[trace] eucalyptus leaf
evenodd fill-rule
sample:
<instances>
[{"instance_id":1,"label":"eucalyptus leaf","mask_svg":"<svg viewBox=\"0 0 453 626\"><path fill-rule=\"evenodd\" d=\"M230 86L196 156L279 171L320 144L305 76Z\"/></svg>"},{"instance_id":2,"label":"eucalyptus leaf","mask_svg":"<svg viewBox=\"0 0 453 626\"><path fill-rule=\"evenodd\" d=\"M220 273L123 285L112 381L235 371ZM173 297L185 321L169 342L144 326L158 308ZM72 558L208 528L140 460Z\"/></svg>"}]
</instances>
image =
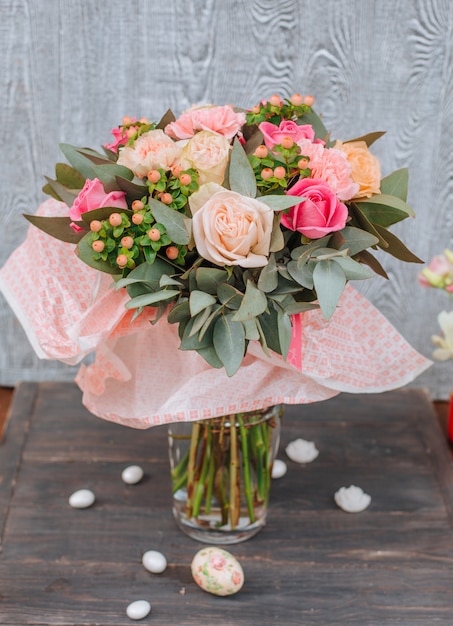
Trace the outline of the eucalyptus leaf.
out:
<instances>
[{"instance_id":1,"label":"eucalyptus leaf","mask_svg":"<svg viewBox=\"0 0 453 626\"><path fill-rule=\"evenodd\" d=\"M303 197L288 195L268 195L266 196L260 196L259 198L260 202L264 203L275 211L282 211L301 203L306 199Z\"/></svg>"},{"instance_id":2,"label":"eucalyptus leaf","mask_svg":"<svg viewBox=\"0 0 453 626\"><path fill-rule=\"evenodd\" d=\"M198 267L195 271L196 282L198 289L212 295L217 295L217 290L219 285L228 279L228 274L226 270L214 268Z\"/></svg>"},{"instance_id":3,"label":"eucalyptus leaf","mask_svg":"<svg viewBox=\"0 0 453 626\"><path fill-rule=\"evenodd\" d=\"M386 195L395 196L405 202L407 199L408 189L409 173L407 168L400 168L381 180L381 193Z\"/></svg>"},{"instance_id":4,"label":"eucalyptus leaf","mask_svg":"<svg viewBox=\"0 0 453 626\"><path fill-rule=\"evenodd\" d=\"M188 300L184 300L179 302L174 306L170 310L167 317L167 321L172 324L181 322L181 321L190 319L190 309Z\"/></svg>"},{"instance_id":5,"label":"eucalyptus leaf","mask_svg":"<svg viewBox=\"0 0 453 626\"><path fill-rule=\"evenodd\" d=\"M233 142L233 147L231 152L229 170L229 182L231 190L247 197L255 198L257 189L255 175L247 156L242 146L237 138Z\"/></svg>"},{"instance_id":6,"label":"eucalyptus leaf","mask_svg":"<svg viewBox=\"0 0 453 626\"><path fill-rule=\"evenodd\" d=\"M297 261L290 261L287 266L288 271L291 277L300 285L308 289L313 289L313 271L315 264L314 262L311 263L301 264Z\"/></svg>"},{"instance_id":7,"label":"eucalyptus leaf","mask_svg":"<svg viewBox=\"0 0 453 626\"><path fill-rule=\"evenodd\" d=\"M344 240L344 241L339 248L340 250L349 249L349 256L354 256L359 252L375 245L379 244L379 238L370 233L355 227L348 226L334 234L334 244L336 237L341 236Z\"/></svg>"},{"instance_id":8,"label":"eucalyptus leaf","mask_svg":"<svg viewBox=\"0 0 453 626\"><path fill-rule=\"evenodd\" d=\"M123 213L130 217L133 215L133 212L127 209L120 209L117 207L110 207L106 206L82 213L81 217L84 223L89 224L94 220L106 220L113 213Z\"/></svg>"},{"instance_id":9,"label":"eucalyptus leaf","mask_svg":"<svg viewBox=\"0 0 453 626\"><path fill-rule=\"evenodd\" d=\"M349 257L336 257L332 259L338 263L343 270L345 274L347 280L362 280L370 278L374 276L374 273L365 265L359 263Z\"/></svg>"},{"instance_id":10,"label":"eucalyptus leaf","mask_svg":"<svg viewBox=\"0 0 453 626\"><path fill-rule=\"evenodd\" d=\"M199 334L192 334L192 329L196 321L196 317L190 319L184 326L181 340L180 349L185 351L188 350L199 350L204 348L208 348L213 345L213 327L208 328L208 331L200 338Z\"/></svg>"},{"instance_id":11,"label":"eucalyptus leaf","mask_svg":"<svg viewBox=\"0 0 453 626\"><path fill-rule=\"evenodd\" d=\"M149 198L149 205L155 220L163 225L172 241L177 244L184 245L188 244L190 238L185 224L187 220L181 213L156 200Z\"/></svg>"},{"instance_id":12,"label":"eucalyptus leaf","mask_svg":"<svg viewBox=\"0 0 453 626\"><path fill-rule=\"evenodd\" d=\"M225 369L228 376L233 376L238 370L242 362L245 351L245 333L243 325L238 322L232 321L232 314L221 315L217 320L214 326L213 337L213 344L216 352Z\"/></svg>"},{"instance_id":13,"label":"eucalyptus leaf","mask_svg":"<svg viewBox=\"0 0 453 626\"><path fill-rule=\"evenodd\" d=\"M141 184L139 184L132 180L129 180L120 176L116 176L116 182L120 190L124 191L129 199L134 200L139 200L148 194L148 188Z\"/></svg>"},{"instance_id":14,"label":"eucalyptus leaf","mask_svg":"<svg viewBox=\"0 0 453 626\"><path fill-rule=\"evenodd\" d=\"M209 317L212 310L212 305L202 310L197 314L192 316L194 320L189 336L193 336L198 333L203 326L206 321Z\"/></svg>"},{"instance_id":15,"label":"eucalyptus leaf","mask_svg":"<svg viewBox=\"0 0 453 626\"><path fill-rule=\"evenodd\" d=\"M376 227L385 239L387 243L387 248L386 246L385 251L400 260L407 262L420 263L424 263L424 261L419 258L414 254L403 244L399 238L389 231L378 225Z\"/></svg>"},{"instance_id":16,"label":"eucalyptus leaf","mask_svg":"<svg viewBox=\"0 0 453 626\"><path fill-rule=\"evenodd\" d=\"M107 261L93 259L93 250L91 246L91 233L87 233L78 243L77 248L77 253L80 259L90 267L108 274L116 275L121 274L120 270L114 267Z\"/></svg>"},{"instance_id":17,"label":"eucalyptus leaf","mask_svg":"<svg viewBox=\"0 0 453 626\"><path fill-rule=\"evenodd\" d=\"M77 147L76 150L81 154L87 157L90 161L96 165L107 164L112 163L112 159L108 158L106 154L102 154L95 150L91 148Z\"/></svg>"},{"instance_id":18,"label":"eucalyptus leaf","mask_svg":"<svg viewBox=\"0 0 453 626\"><path fill-rule=\"evenodd\" d=\"M95 165L88 157L80 153L77 148L68 144L63 143L60 144L60 148L69 162L79 173L84 179L93 179L96 177L95 172Z\"/></svg>"},{"instance_id":19,"label":"eucalyptus leaf","mask_svg":"<svg viewBox=\"0 0 453 626\"><path fill-rule=\"evenodd\" d=\"M184 283L180 282L182 281L177 280L166 274L163 274L160 279L159 281L159 285L160 287L171 286L175 286L184 287Z\"/></svg>"},{"instance_id":20,"label":"eucalyptus leaf","mask_svg":"<svg viewBox=\"0 0 453 626\"><path fill-rule=\"evenodd\" d=\"M248 280L246 286L246 290L240 306L239 308L232 318L233 322L243 321L251 319L258 316L267 309L267 297L260 289L256 287L252 281Z\"/></svg>"},{"instance_id":21,"label":"eucalyptus leaf","mask_svg":"<svg viewBox=\"0 0 453 626\"><path fill-rule=\"evenodd\" d=\"M42 188L42 192L45 194L50 196L60 202L64 201L62 199L48 182Z\"/></svg>"},{"instance_id":22,"label":"eucalyptus leaf","mask_svg":"<svg viewBox=\"0 0 453 626\"><path fill-rule=\"evenodd\" d=\"M396 209L404 213L408 216L415 217L414 211L410 205L396 196L384 194L377 194L365 199L357 199L353 201L359 205L362 210L362 206L377 205L381 207L381 211L385 211L386 208L391 209Z\"/></svg>"},{"instance_id":23,"label":"eucalyptus leaf","mask_svg":"<svg viewBox=\"0 0 453 626\"><path fill-rule=\"evenodd\" d=\"M316 249L320 248L327 247L332 235L330 234L318 239L314 240L307 244L294 248L291 252L291 258L295 260L299 260L305 263L308 258Z\"/></svg>"},{"instance_id":24,"label":"eucalyptus leaf","mask_svg":"<svg viewBox=\"0 0 453 626\"><path fill-rule=\"evenodd\" d=\"M144 294L131 299L125 305L126 309L131 309L136 308L140 306L147 306L154 305L160 302L167 300L175 299L180 294L179 290L172 290L163 290L151 293Z\"/></svg>"},{"instance_id":25,"label":"eucalyptus leaf","mask_svg":"<svg viewBox=\"0 0 453 626\"><path fill-rule=\"evenodd\" d=\"M190 294L189 301L190 311L192 318L198 314L206 308L211 306L216 303L216 298L209 294L199 290L193 290Z\"/></svg>"},{"instance_id":26,"label":"eucalyptus leaf","mask_svg":"<svg viewBox=\"0 0 453 626\"><path fill-rule=\"evenodd\" d=\"M379 230L371 222L360 208L358 204L350 204L350 213L358 224L360 228L369 233L375 236L379 240L377 245L379 245L383 248L386 248L387 246L386 240L382 236Z\"/></svg>"},{"instance_id":27,"label":"eucalyptus leaf","mask_svg":"<svg viewBox=\"0 0 453 626\"><path fill-rule=\"evenodd\" d=\"M240 305L241 305L244 294L235 288L231 284L223 283L218 286L217 295L219 300L223 305L227 305L231 309L239 309Z\"/></svg>"},{"instance_id":28,"label":"eucalyptus leaf","mask_svg":"<svg viewBox=\"0 0 453 626\"><path fill-rule=\"evenodd\" d=\"M268 263L262 270L259 277L257 285L260 290L265 293L268 293L277 288L278 282L277 266L275 258L275 254L271 253L269 257Z\"/></svg>"},{"instance_id":29,"label":"eucalyptus leaf","mask_svg":"<svg viewBox=\"0 0 453 626\"><path fill-rule=\"evenodd\" d=\"M111 163L106 164L96 165L94 169L95 175L102 183L107 194L108 193L119 190L119 186L117 181L117 177L132 181L134 176L132 171L123 166Z\"/></svg>"},{"instance_id":30,"label":"eucalyptus leaf","mask_svg":"<svg viewBox=\"0 0 453 626\"><path fill-rule=\"evenodd\" d=\"M324 260L317 263L313 273L313 279L320 307L324 317L328 320L334 312L346 284L346 278L343 270L338 263L333 260Z\"/></svg>"},{"instance_id":31,"label":"eucalyptus leaf","mask_svg":"<svg viewBox=\"0 0 453 626\"><path fill-rule=\"evenodd\" d=\"M314 303L308 302L296 302L285 307L286 314L292 315L312 310L319 309L319 305Z\"/></svg>"},{"instance_id":32,"label":"eucalyptus leaf","mask_svg":"<svg viewBox=\"0 0 453 626\"><path fill-rule=\"evenodd\" d=\"M62 184L56 180L53 180L45 176L49 186L51 187L58 197L58 199L65 203L70 208L79 192L79 190L69 190Z\"/></svg>"},{"instance_id":33,"label":"eucalyptus leaf","mask_svg":"<svg viewBox=\"0 0 453 626\"><path fill-rule=\"evenodd\" d=\"M153 264L143 263L139 265L129 273L127 278L141 282L148 284L154 291L160 290L159 282L162 275L166 274L170 275L174 273L174 269L173 265L157 256Z\"/></svg>"},{"instance_id":34,"label":"eucalyptus leaf","mask_svg":"<svg viewBox=\"0 0 453 626\"><path fill-rule=\"evenodd\" d=\"M74 221L67 217L52 217L24 214L24 217L33 225L44 232L57 239L68 243L77 244L87 233L86 231L76 232L69 225ZM91 254L93 254L93 250L91 248Z\"/></svg>"},{"instance_id":35,"label":"eucalyptus leaf","mask_svg":"<svg viewBox=\"0 0 453 626\"><path fill-rule=\"evenodd\" d=\"M210 331L212 336L213 327L212 323L217 316L222 313L223 309L220 305L216 304L217 305L213 305L212 309L209 315L200 330L199 336L200 342L204 336L206 332Z\"/></svg>"},{"instance_id":36,"label":"eucalyptus leaf","mask_svg":"<svg viewBox=\"0 0 453 626\"><path fill-rule=\"evenodd\" d=\"M267 311L259 316L257 323L258 330L262 332L265 339L265 345L278 354L282 354L280 343L278 328L278 313L274 306L270 306Z\"/></svg>"},{"instance_id":37,"label":"eucalyptus leaf","mask_svg":"<svg viewBox=\"0 0 453 626\"><path fill-rule=\"evenodd\" d=\"M259 335L259 341L262 349L265 355L270 358L270 354L268 346L266 341L266 337L260 322L258 318L255 321L256 325Z\"/></svg>"},{"instance_id":38,"label":"eucalyptus leaf","mask_svg":"<svg viewBox=\"0 0 453 626\"><path fill-rule=\"evenodd\" d=\"M223 367L223 363L220 360L215 350L214 346L210 346L198 349L197 352L210 366L219 369Z\"/></svg>"},{"instance_id":39,"label":"eucalyptus leaf","mask_svg":"<svg viewBox=\"0 0 453 626\"><path fill-rule=\"evenodd\" d=\"M284 238L282 230L280 226L281 218L281 214L275 213L273 217L273 225L271 235L270 244L269 248L270 252L277 252L283 249L285 244Z\"/></svg>"},{"instance_id":40,"label":"eucalyptus leaf","mask_svg":"<svg viewBox=\"0 0 453 626\"><path fill-rule=\"evenodd\" d=\"M256 318L252 318L252 319L242 322L244 327L245 333L245 338L248 340L260 340L260 334L257 327Z\"/></svg>"},{"instance_id":41,"label":"eucalyptus leaf","mask_svg":"<svg viewBox=\"0 0 453 626\"><path fill-rule=\"evenodd\" d=\"M290 316L284 312L279 310L277 316L279 341L282 357L286 360L288 353L292 337L292 326Z\"/></svg>"},{"instance_id":42,"label":"eucalyptus leaf","mask_svg":"<svg viewBox=\"0 0 453 626\"><path fill-rule=\"evenodd\" d=\"M365 142L368 147L369 147L376 141L384 135L386 134L385 131L374 131L376 132L369 133L359 137L343 142L344 143L348 143L361 141Z\"/></svg>"}]
</instances>

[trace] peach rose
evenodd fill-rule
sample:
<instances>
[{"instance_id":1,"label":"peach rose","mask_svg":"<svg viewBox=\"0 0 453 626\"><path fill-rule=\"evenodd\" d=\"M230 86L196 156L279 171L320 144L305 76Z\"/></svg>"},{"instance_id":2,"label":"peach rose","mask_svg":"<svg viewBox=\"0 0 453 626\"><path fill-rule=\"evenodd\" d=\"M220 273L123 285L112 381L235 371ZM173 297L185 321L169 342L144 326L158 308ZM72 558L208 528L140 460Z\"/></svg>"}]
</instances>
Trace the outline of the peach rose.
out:
<instances>
[{"instance_id":1,"label":"peach rose","mask_svg":"<svg viewBox=\"0 0 453 626\"><path fill-rule=\"evenodd\" d=\"M236 113L230 105L218 106L210 105L199 107L193 107L183 113L176 121L169 124L165 127L165 133L171 137L178 139L190 139L197 131L206 130L224 136L230 139L234 137L245 123L245 113L240 112Z\"/></svg>"},{"instance_id":2,"label":"peach rose","mask_svg":"<svg viewBox=\"0 0 453 626\"><path fill-rule=\"evenodd\" d=\"M238 193L228 190L215 183L209 183L204 185L196 192L190 196L189 202L193 217L192 225L194 241L200 255L207 260L219 266L230 265L237 265L243 267L261 267L267 265L273 221L273 210L265 204L256 199L243 196Z\"/></svg>"},{"instance_id":3,"label":"peach rose","mask_svg":"<svg viewBox=\"0 0 453 626\"><path fill-rule=\"evenodd\" d=\"M380 194L381 170L380 163L376 156L370 152L365 141L355 141L344 143L337 141L334 147L344 152L352 169L351 175L354 182L358 184L359 188L354 197L359 198L363 197L368 198L375 194Z\"/></svg>"},{"instance_id":4,"label":"peach rose","mask_svg":"<svg viewBox=\"0 0 453 626\"><path fill-rule=\"evenodd\" d=\"M207 131L200 131L189 140L182 150L180 163L183 169L194 168L199 172L200 176L199 182L200 186L209 182L222 183L228 161L230 148L230 142L226 137Z\"/></svg>"},{"instance_id":5,"label":"peach rose","mask_svg":"<svg viewBox=\"0 0 453 626\"><path fill-rule=\"evenodd\" d=\"M359 185L353 181L352 174L352 167L348 161L345 153L335 148L326 148L320 143L313 143L307 140L302 140L297 142L301 150L301 156L306 156L309 160L309 167L311 171L311 178L324 180L336 194L340 200L348 200L354 197L358 191Z\"/></svg>"},{"instance_id":6,"label":"peach rose","mask_svg":"<svg viewBox=\"0 0 453 626\"><path fill-rule=\"evenodd\" d=\"M136 176L144 178L150 170L161 168L165 170L169 170L179 163L179 158L182 148L179 142L175 142L171 139L160 129L155 129L143 134L135 141L133 147L127 146L121 149L117 163L126 167L133 171Z\"/></svg>"}]
</instances>

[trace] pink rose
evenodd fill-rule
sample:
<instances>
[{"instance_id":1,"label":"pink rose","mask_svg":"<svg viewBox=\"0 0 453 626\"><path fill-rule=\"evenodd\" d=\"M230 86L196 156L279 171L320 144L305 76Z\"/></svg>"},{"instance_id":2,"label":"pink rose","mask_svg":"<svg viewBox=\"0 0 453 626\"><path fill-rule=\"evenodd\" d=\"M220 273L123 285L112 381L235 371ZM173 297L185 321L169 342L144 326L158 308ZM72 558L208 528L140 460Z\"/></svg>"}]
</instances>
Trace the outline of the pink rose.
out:
<instances>
[{"instance_id":1,"label":"pink rose","mask_svg":"<svg viewBox=\"0 0 453 626\"><path fill-rule=\"evenodd\" d=\"M348 214L348 209L337 197L325 181L317 179L304 178L300 180L288 191L288 195L299 196L305 198L301 203L291 208L288 213L282 215L281 224L291 230L299 232L312 239L320 238L329 233L340 230L345 227Z\"/></svg>"},{"instance_id":2,"label":"pink rose","mask_svg":"<svg viewBox=\"0 0 453 626\"><path fill-rule=\"evenodd\" d=\"M215 183L207 183L189 197L189 203L193 216L192 224L194 241L199 254L205 259L219 266L262 267L267 264L273 223L273 210L268 206L260 201L226 189Z\"/></svg>"},{"instance_id":3,"label":"pink rose","mask_svg":"<svg viewBox=\"0 0 453 626\"><path fill-rule=\"evenodd\" d=\"M96 178L94 179L87 179L84 186L74 201L69 211L69 217L73 220L77 221L81 220L81 215L86 212L103 207L113 207L127 210L128 206L125 197L125 192L117 191L106 193L100 180ZM72 228L78 232L82 229L75 224L71 224Z\"/></svg>"},{"instance_id":4,"label":"pink rose","mask_svg":"<svg viewBox=\"0 0 453 626\"><path fill-rule=\"evenodd\" d=\"M354 182L352 176L352 166L348 161L345 153L335 148L325 148L321 143L313 143L307 140L302 140L297 142L301 150L301 156L306 156L309 160L308 166L311 171L311 177L314 179L320 179L326 182L338 197L339 199L344 201L355 197L359 189L359 184Z\"/></svg>"},{"instance_id":5,"label":"pink rose","mask_svg":"<svg viewBox=\"0 0 453 626\"><path fill-rule=\"evenodd\" d=\"M280 144L284 137L290 137L296 144L301 140L306 139L313 143L315 134L312 126L307 124L305 125L297 125L294 121L282 120L279 126L277 126L269 122L263 122L258 126L263 135L265 144L270 150L276 145Z\"/></svg>"},{"instance_id":6,"label":"pink rose","mask_svg":"<svg viewBox=\"0 0 453 626\"><path fill-rule=\"evenodd\" d=\"M165 133L171 137L178 139L188 139L194 136L195 133L202 130L210 131L217 134L222 135L229 139L233 138L240 130L246 121L245 114L241 112L236 113L230 105L218 106L209 105L204 107L194 107L184 112L176 121L169 124L165 127Z\"/></svg>"},{"instance_id":7,"label":"pink rose","mask_svg":"<svg viewBox=\"0 0 453 626\"><path fill-rule=\"evenodd\" d=\"M121 149L117 163L130 169L137 177L144 177L153 169L160 169L169 170L179 163L179 158L182 148L179 142L175 142L171 139L160 129L156 129L147 132L137 138L133 146L127 146Z\"/></svg>"}]
</instances>

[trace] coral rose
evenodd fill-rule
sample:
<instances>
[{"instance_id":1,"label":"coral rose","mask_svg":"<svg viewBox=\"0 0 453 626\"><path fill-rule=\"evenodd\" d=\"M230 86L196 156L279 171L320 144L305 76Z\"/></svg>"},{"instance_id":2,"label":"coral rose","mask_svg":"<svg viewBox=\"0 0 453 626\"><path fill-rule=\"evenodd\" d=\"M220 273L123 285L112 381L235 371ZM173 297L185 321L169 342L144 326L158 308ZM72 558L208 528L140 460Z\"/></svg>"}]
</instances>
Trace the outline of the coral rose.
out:
<instances>
[{"instance_id":1,"label":"coral rose","mask_svg":"<svg viewBox=\"0 0 453 626\"><path fill-rule=\"evenodd\" d=\"M194 168L200 173L199 184L202 185L211 181L220 184L224 181L224 176L229 157L230 143L226 137L207 131L201 131L188 141L182 150L180 163L183 169Z\"/></svg>"},{"instance_id":2,"label":"coral rose","mask_svg":"<svg viewBox=\"0 0 453 626\"><path fill-rule=\"evenodd\" d=\"M340 200L348 200L354 197L358 191L359 185L353 181L352 174L352 167L348 161L345 153L334 148L325 148L321 143L313 143L307 140L302 140L297 142L301 150L301 156L306 156L309 160L308 167L311 169L311 178L324 180L336 194Z\"/></svg>"},{"instance_id":3,"label":"coral rose","mask_svg":"<svg viewBox=\"0 0 453 626\"><path fill-rule=\"evenodd\" d=\"M312 125L298 125L294 122L289 120L284 120L277 126L269 122L263 122L258 126L263 135L265 144L270 150L276 145L280 144L284 137L289 137L296 143L303 139L307 139L312 142L313 142L315 135Z\"/></svg>"},{"instance_id":4,"label":"coral rose","mask_svg":"<svg viewBox=\"0 0 453 626\"><path fill-rule=\"evenodd\" d=\"M237 265L243 267L261 267L267 265L273 221L273 210L265 204L257 200L226 189L214 183L209 183L201 187L188 199L193 216L193 235L196 247L200 255L207 260L219 266L230 265Z\"/></svg>"},{"instance_id":5,"label":"coral rose","mask_svg":"<svg viewBox=\"0 0 453 626\"><path fill-rule=\"evenodd\" d=\"M87 179L82 189L74 201L69 211L69 216L72 220L79 221L83 213L99 208L106 207L113 207L127 210L128 206L125 198L126 194L121 191L115 191L108 193L105 192L102 182L96 178L94 179ZM75 224L71 224L72 228L77 231L82 230Z\"/></svg>"},{"instance_id":6,"label":"coral rose","mask_svg":"<svg viewBox=\"0 0 453 626\"><path fill-rule=\"evenodd\" d=\"M355 141L343 143L337 140L335 148L344 152L352 169L351 175L354 182L358 184L359 188L354 197L357 198L368 198L375 194L380 193L381 171L380 163L376 156L370 152L365 141Z\"/></svg>"},{"instance_id":7,"label":"coral rose","mask_svg":"<svg viewBox=\"0 0 453 626\"><path fill-rule=\"evenodd\" d=\"M165 133L171 137L178 139L190 139L197 131L206 130L224 136L230 139L234 137L245 123L245 113L240 112L236 113L230 105L219 106L209 105L200 107L193 107L183 113L176 121L169 124L165 127Z\"/></svg>"},{"instance_id":8,"label":"coral rose","mask_svg":"<svg viewBox=\"0 0 453 626\"><path fill-rule=\"evenodd\" d=\"M347 206L340 202L327 183L323 180L306 178L300 180L288 191L288 195L299 196L305 198L302 202L289 209L288 213L282 215L281 224L291 230L295 230L312 239L320 238L332 232L338 231L345 227L348 214Z\"/></svg>"},{"instance_id":9,"label":"coral rose","mask_svg":"<svg viewBox=\"0 0 453 626\"><path fill-rule=\"evenodd\" d=\"M179 142L175 142L171 139L160 129L155 129L141 135L134 143L133 147L127 146L121 149L117 163L126 167L133 171L135 175L141 178L147 175L148 172L154 169L160 169L169 170L179 163L179 158L182 147Z\"/></svg>"}]
</instances>

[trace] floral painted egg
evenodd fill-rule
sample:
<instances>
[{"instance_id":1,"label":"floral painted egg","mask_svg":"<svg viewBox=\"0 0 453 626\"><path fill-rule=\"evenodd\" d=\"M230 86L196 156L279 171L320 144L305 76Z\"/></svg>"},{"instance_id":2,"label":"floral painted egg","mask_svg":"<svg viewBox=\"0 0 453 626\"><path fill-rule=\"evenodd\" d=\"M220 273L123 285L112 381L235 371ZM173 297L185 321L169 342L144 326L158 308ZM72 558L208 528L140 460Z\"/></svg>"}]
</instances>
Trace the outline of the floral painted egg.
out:
<instances>
[{"instance_id":1,"label":"floral painted egg","mask_svg":"<svg viewBox=\"0 0 453 626\"><path fill-rule=\"evenodd\" d=\"M193 577L198 586L205 591L218 596L225 596L235 594L242 588L244 581L244 572L238 560L230 553L223 549L215 547L207 547L198 551L194 557L192 562L191 569Z\"/></svg>"}]
</instances>

